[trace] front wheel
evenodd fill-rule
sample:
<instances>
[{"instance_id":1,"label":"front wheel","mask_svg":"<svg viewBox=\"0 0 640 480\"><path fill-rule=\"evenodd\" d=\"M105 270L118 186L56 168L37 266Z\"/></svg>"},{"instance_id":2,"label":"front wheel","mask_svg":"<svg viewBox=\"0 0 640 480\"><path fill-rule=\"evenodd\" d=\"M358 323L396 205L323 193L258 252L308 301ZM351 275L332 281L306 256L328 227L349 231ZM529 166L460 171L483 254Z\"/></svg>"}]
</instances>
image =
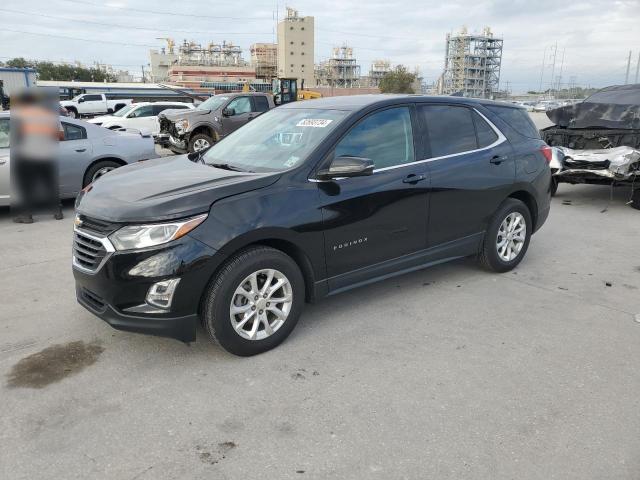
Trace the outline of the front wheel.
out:
<instances>
[{"instance_id":1,"label":"front wheel","mask_svg":"<svg viewBox=\"0 0 640 480\"><path fill-rule=\"evenodd\" d=\"M284 341L294 328L301 313L304 302L304 279L297 265L289 256L278 250L268 247L253 247L242 251L230 258L211 282L203 299L201 320L210 337L231 353L241 356L250 356L270 350Z\"/></svg>"},{"instance_id":2,"label":"front wheel","mask_svg":"<svg viewBox=\"0 0 640 480\"><path fill-rule=\"evenodd\" d=\"M188 153L193 153L201 151L207 149L213 145L214 141L209 135L200 133L202 134L197 134L191 137L189 141L188 148Z\"/></svg>"},{"instance_id":3,"label":"front wheel","mask_svg":"<svg viewBox=\"0 0 640 480\"><path fill-rule=\"evenodd\" d=\"M77 110L73 109L67 109L69 117L75 119L79 118L79 114L78 114Z\"/></svg>"},{"instance_id":4,"label":"front wheel","mask_svg":"<svg viewBox=\"0 0 640 480\"><path fill-rule=\"evenodd\" d=\"M533 227L530 212L527 206L521 201L510 197L500 206L494 215L485 234L479 258L480 264L487 269L497 272L506 272L516 267L525 255L529 244Z\"/></svg>"}]
</instances>

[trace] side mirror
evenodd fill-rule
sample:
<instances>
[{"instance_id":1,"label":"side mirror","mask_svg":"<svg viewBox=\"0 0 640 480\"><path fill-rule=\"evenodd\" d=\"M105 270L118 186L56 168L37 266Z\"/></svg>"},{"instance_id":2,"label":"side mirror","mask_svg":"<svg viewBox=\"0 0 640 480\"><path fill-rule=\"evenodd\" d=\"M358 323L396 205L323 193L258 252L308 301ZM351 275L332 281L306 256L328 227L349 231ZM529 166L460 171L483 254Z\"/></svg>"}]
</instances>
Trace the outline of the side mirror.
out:
<instances>
[{"instance_id":1,"label":"side mirror","mask_svg":"<svg viewBox=\"0 0 640 480\"><path fill-rule=\"evenodd\" d=\"M85 98L84 97L80 97L82 98L78 99L78 103L82 103L85 102Z\"/></svg>"},{"instance_id":2,"label":"side mirror","mask_svg":"<svg viewBox=\"0 0 640 480\"><path fill-rule=\"evenodd\" d=\"M224 108L222 112L223 116L227 117L234 116L235 114L235 109L233 108Z\"/></svg>"},{"instance_id":3,"label":"side mirror","mask_svg":"<svg viewBox=\"0 0 640 480\"><path fill-rule=\"evenodd\" d=\"M374 164L372 160L367 158L348 156L341 156L335 158L328 169L323 169L318 172L317 177L322 180L326 180L343 177L350 177L367 176L372 174L374 169Z\"/></svg>"}]
</instances>

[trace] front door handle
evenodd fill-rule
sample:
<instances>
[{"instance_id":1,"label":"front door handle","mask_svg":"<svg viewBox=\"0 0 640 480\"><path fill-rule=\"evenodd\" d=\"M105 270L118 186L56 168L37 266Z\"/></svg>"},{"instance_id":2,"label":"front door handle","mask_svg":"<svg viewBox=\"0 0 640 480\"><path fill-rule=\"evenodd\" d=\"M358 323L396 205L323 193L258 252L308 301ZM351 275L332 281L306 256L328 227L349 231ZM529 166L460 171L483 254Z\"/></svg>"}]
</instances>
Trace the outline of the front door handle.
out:
<instances>
[{"instance_id":1,"label":"front door handle","mask_svg":"<svg viewBox=\"0 0 640 480\"><path fill-rule=\"evenodd\" d=\"M403 180L403 183L411 184L415 184L421 181L426 180L426 177L423 175L409 174L411 175L407 175Z\"/></svg>"},{"instance_id":2,"label":"front door handle","mask_svg":"<svg viewBox=\"0 0 640 480\"><path fill-rule=\"evenodd\" d=\"M505 156L496 155L491 158L490 163L497 165L499 165L503 162L509 159L507 158L509 157Z\"/></svg>"},{"instance_id":3,"label":"front door handle","mask_svg":"<svg viewBox=\"0 0 640 480\"><path fill-rule=\"evenodd\" d=\"M81 152L85 152L86 150L86 148L83 148L79 149L75 149L75 151L81 153Z\"/></svg>"}]
</instances>

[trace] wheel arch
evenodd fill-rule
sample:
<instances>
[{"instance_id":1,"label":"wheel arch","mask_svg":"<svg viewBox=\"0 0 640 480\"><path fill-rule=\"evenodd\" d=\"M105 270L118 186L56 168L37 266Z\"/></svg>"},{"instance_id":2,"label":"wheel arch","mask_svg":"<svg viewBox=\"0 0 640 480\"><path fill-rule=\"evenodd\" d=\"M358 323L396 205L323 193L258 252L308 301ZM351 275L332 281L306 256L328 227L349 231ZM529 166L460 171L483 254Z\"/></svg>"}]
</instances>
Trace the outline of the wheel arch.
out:
<instances>
[{"instance_id":1,"label":"wheel arch","mask_svg":"<svg viewBox=\"0 0 640 480\"><path fill-rule=\"evenodd\" d=\"M209 125L205 124L201 124L197 126L190 132L189 137L190 138L198 134L205 134L210 136L213 140L217 142L219 140L219 136L215 129Z\"/></svg>"},{"instance_id":2,"label":"wheel arch","mask_svg":"<svg viewBox=\"0 0 640 480\"><path fill-rule=\"evenodd\" d=\"M538 220L538 207L536 199L532 193L524 189L520 189L515 191L510 194L508 198L513 198L522 201L528 208L532 218L533 226L532 231L535 231L537 226Z\"/></svg>"},{"instance_id":3,"label":"wheel arch","mask_svg":"<svg viewBox=\"0 0 640 480\"><path fill-rule=\"evenodd\" d=\"M227 259L242 251L252 247L266 246L276 249L289 256L296 263L302 274L305 284L305 302L312 303L316 301L315 281L316 275L311 260L306 252L292 240L286 237L286 232L279 232L262 232L262 235L249 234L238 237L228 243L217 252L225 259L217 265L210 278L208 284L215 279L225 264ZM205 287L203 290L199 308L200 313L203 300L207 290Z\"/></svg>"},{"instance_id":4,"label":"wheel arch","mask_svg":"<svg viewBox=\"0 0 640 480\"><path fill-rule=\"evenodd\" d=\"M123 159L118 157L112 156L105 156L94 159L90 164L89 163L86 167L82 177L83 187L85 186L85 182L87 174L92 167L99 163L103 161L112 161L117 163L121 166L127 165L127 162Z\"/></svg>"}]
</instances>

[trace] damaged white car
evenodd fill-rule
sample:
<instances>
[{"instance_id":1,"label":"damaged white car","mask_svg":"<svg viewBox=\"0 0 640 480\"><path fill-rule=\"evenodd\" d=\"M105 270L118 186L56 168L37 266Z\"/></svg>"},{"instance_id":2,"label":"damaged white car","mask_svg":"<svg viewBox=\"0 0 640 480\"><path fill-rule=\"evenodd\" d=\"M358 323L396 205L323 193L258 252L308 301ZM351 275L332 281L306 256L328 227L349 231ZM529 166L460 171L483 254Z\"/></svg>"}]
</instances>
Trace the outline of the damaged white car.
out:
<instances>
[{"instance_id":1,"label":"damaged white car","mask_svg":"<svg viewBox=\"0 0 640 480\"><path fill-rule=\"evenodd\" d=\"M597 92L580 103L563 107L547 112L548 117L556 124L541 131L543 139L554 148L552 161L550 165L553 173L551 190L554 195L560 183L586 183L618 186L622 185L630 187L631 206L640 210L640 84L608 87Z\"/></svg>"}]
</instances>

